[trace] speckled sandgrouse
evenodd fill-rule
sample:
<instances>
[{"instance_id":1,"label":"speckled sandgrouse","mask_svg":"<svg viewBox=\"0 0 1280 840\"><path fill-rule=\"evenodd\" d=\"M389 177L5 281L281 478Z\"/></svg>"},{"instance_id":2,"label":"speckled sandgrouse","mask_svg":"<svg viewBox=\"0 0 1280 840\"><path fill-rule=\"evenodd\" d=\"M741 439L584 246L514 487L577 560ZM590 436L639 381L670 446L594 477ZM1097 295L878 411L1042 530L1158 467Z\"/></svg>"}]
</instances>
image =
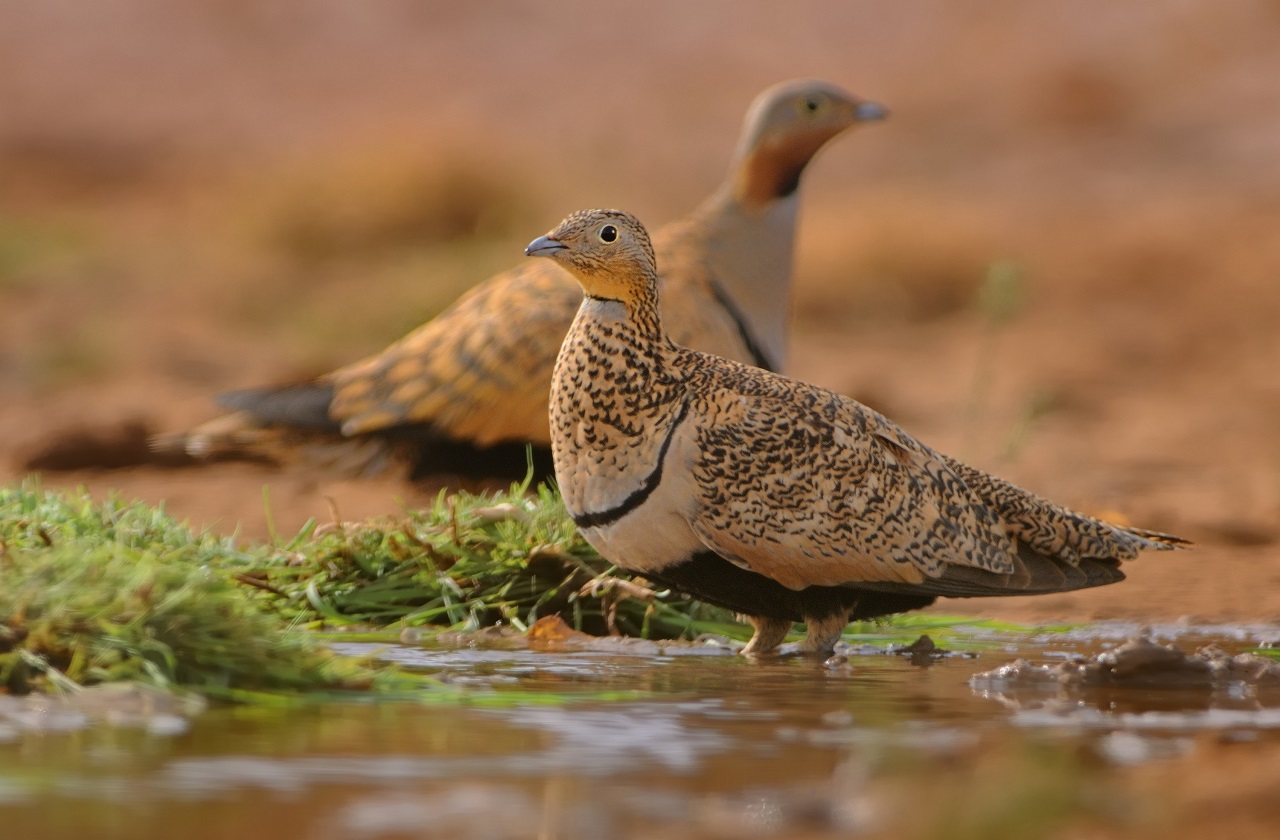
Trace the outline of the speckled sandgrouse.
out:
<instances>
[{"instance_id":1,"label":"speckled sandgrouse","mask_svg":"<svg viewBox=\"0 0 1280 840\"><path fill-rule=\"evenodd\" d=\"M551 263L528 263L487 280L443 313L378 354L302 385L231 392L219 400L234 411L185 434L160 436L155 443L160 450L182 450L199 457L271 456L281 460L324 439L352 439L348 461L348 470L358 472L383 459L385 445L409 462L411 478L439 472L521 477L526 471L526 444L534 444L536 473L547 475L551 469L546 406L554 360L581 298L576 282ZM800 178L807 164L828 141L857 123L884 118L886 110L821 81L798 79L761 92L748 111L738 148L724 183L689 216L658 231L653 242L661 255L664 317L672 336L686 345L772 369L785 367L791 274Z\"/></svg>"},{"instance_id":2,"label":"speckled sandgrouse","mask_svg":"<svg viewBox=\"0 0 1280 840\"><path fill-rule=\"evenodd\" d=\"M635 218L615 210L578 212L528 247L526 254L550 258L574 275L586 293L556 362L551 391L554 469L568 510L588 541L608 560L645 577L750 617L756 631L745 652L762 653L776 648L796 620L808 624L807 650L829 651L849 621L927 606L938 596L969 597L1057 592L1112 583L1124 577L1119 565L1144 549L1167 549L1185 543L1177 537L1104 523L1066 509L928 448L882 416L850 398L764 370L679 346L668 334L660 317L655 254L644 228Z\"/></svg>"}]
</instances>

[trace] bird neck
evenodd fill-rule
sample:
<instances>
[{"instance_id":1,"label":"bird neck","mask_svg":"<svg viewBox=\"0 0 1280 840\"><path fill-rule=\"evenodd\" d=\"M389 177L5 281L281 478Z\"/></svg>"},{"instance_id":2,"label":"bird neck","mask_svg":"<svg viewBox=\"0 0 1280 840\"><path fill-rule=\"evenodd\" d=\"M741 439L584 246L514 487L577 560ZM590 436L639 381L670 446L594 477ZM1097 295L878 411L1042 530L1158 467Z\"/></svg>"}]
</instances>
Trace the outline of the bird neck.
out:
<instances>
[{"instance_id":1,"label":"bird neck","mask_svg":"<svg viewBox=\"0 0 1280 840\"><path fill-rule=\"evenodd\" d=\"M662 324L656 289L656 278L649 277L642 282L620 284L606 294L587 291L577 317L583 330L600 334L612 340L639 348L646 347L662 348L670 344Z\"/></svg>"},{"instance_id":2,"label":"bird neck","mask_svg":"<svg viewBox=\"0 0 1280 840\"><path fill-rule=\"evenodd\" d=\"M828 134L815 133L807 136L792 136L785 144L760 141L738 153L732 166L728 184L738 202L746 206L761 205L791 196L798 190L802 174L816 153L830 138Z\"/></svg>"},{"instance_id":3,"label":"bird neck","mask_svg":"<svg viewBox=\"0 0 1280 840\"><path fill-rule=\"evenodd\" d=\"M587 296L583 301L558 356L551 388L551 422L558 435L571 435L584 416L592 418L594 446L607 449L617 447L645 450L650 446L643 431L664 422L682 395L681 376L673 361L677 350L663 332L655 297L632 302Z\"/></svg>"},{"instance_id":4,"label":"bird neck","mask_svg":"<svg viewBox=\"0 0 1280 840\"><path fill-rule=\"evenodd\" d=\"M764 201L746 200L734 187L735 181L731 178L694 212L688 231L697 231L697 247L705 264L718 266L714 280L731 301L774 369L785 369L789 339L791 307L791 282L799 204L798 192Z\"/></svg>"}]
</instances>

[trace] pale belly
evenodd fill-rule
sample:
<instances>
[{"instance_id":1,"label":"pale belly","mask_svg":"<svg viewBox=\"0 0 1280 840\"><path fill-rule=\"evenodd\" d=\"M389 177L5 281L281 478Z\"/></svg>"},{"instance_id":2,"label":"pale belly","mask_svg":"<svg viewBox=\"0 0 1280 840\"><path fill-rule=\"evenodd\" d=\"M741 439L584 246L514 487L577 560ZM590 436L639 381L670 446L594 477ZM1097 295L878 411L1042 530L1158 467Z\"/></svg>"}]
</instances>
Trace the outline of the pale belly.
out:
<instances>
[{"instance_id":1,"label":"pale belly","mask_svg":"<svg viewBox=\"0 0 1280 840\"><path fill-rule=\"evenodd\" d=\"M681 452L682 446L678 443L665 461L663 479L642 505L615 522L599 527L579 528L586 540L607 560L626 569L639 572L659 569L687 560L694 554L707 548L688 524L697 516L698 503L688 466L687 453ZM615 498L623 495L613 488Z\"/></svg>"},{"instance_id":2,"label":"pale belly","mask_svg":"<svg viewBox=\"0 0 1280 840\"><path fill-rule=\"evenodd\" d=\"M646 514L642 508L608 526L580 529L587 542L607 560L625 569L636 572L655 571L684 561L706 548L690 528L685 518L674 511L659 515Z\"/></svg>"}]
</instances>

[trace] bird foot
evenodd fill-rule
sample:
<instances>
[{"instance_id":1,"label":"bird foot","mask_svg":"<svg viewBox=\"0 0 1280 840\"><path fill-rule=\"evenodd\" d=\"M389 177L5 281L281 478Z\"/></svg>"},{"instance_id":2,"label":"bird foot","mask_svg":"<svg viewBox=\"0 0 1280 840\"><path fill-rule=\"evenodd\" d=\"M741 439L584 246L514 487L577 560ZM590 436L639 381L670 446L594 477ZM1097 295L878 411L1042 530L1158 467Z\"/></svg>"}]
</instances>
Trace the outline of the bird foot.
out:
<instances>
[{"instance_id":1,"label":"bird foot","mask_svg":"<svg viewBox=\"0 0 1280 840\"><path fill-rule=\"evenodd\" d=\"M756 628L753 636L741 652L745 656L756 656L769 655L776 651L791 629L792 623L784 620L752 616L744 616Z\"/></svg>"}]
</instances>

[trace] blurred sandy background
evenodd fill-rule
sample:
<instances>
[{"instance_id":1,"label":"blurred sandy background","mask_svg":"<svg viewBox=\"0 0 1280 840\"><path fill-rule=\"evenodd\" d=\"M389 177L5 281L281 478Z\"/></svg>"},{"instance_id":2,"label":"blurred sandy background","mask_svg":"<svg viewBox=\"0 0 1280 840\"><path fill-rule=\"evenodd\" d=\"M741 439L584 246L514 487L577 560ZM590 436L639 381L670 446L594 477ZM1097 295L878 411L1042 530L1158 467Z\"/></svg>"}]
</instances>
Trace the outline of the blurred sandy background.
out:
<instances>
[{"instance_id":1,"label":"blurred sandy background","mask_svg":"<svg viewBox=\"0 0 1280 840\"><path fill-rule=\"evenodd\" d=\"M834 142L805 177L792 372L868 401L929 442L1065 503L1196 538L1197 551L1136 562L1130 583L1082 594L943 607L1033 619L1113 617L1280 620L1280 5L1242 0L1147 3L759 2L341 2L0 0L0 446L5 481L20 480L30 459L87 432L108 442L94 457L126 461L145 431L177 430L214 415L212 393L318 373L381 348L488 275L519 260L523 244L581 206L623 206L655 226L689 209L720 180L747 104L762 87L786 78L817 75L890 106L892 119ZM322 473L222 464L192 471L147 467L45 471L44 483L159 501L194 524L264 536L264 485L280 532L330 515L329 498L346 519L385 512L427 495L394 479L351 482Z\"/></svg>"}]
</instances>

